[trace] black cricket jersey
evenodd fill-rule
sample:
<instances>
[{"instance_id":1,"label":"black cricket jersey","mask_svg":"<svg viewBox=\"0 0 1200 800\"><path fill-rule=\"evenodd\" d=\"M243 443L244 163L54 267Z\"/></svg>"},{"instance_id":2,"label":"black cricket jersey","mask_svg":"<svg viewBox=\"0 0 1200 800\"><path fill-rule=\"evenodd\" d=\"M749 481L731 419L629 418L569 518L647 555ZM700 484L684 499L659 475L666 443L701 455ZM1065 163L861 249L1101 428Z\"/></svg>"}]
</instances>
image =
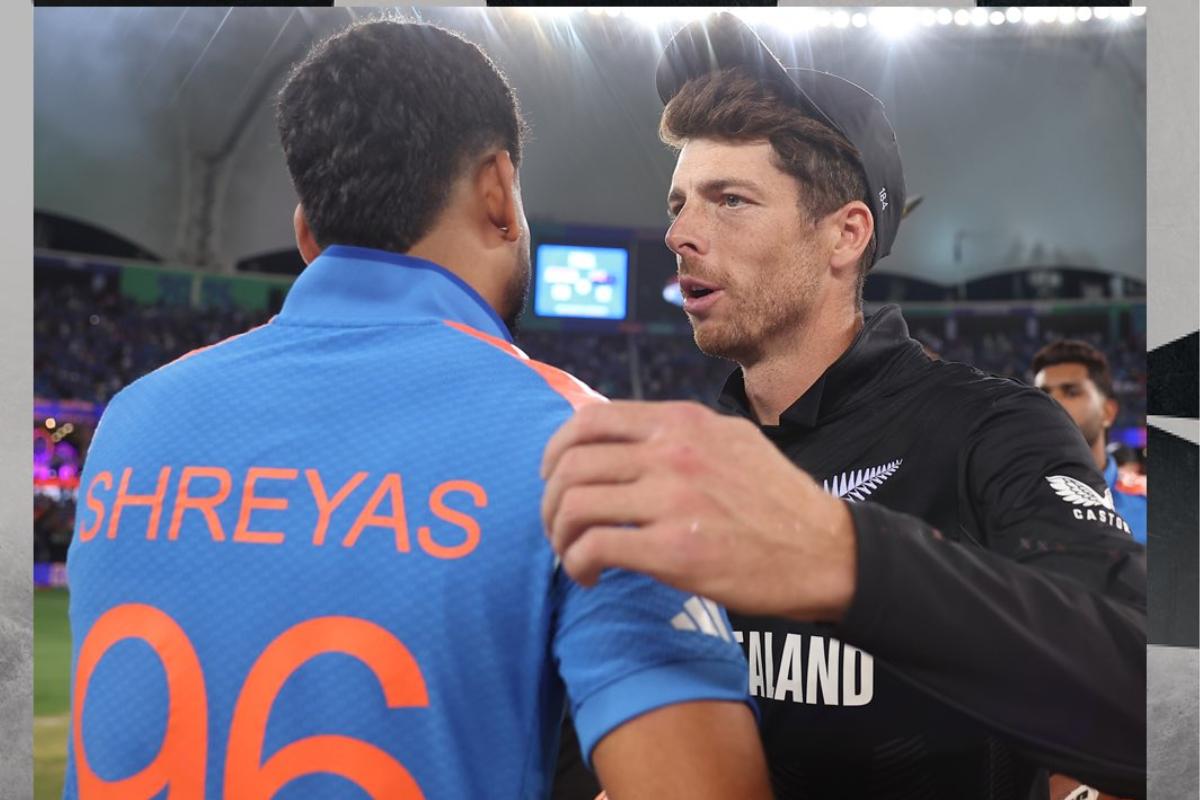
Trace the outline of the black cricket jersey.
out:
<instances>
[{"instance_id":1,"label":"black cricket jersey","mask_svg":"<svg viewBox=\"0 0 1200 800\"><path fill-rule=\"evenodd\" d=\"M869 317L850 348L763 434L829 491L849 501L857 536L857 589L851 607L840 624L800 624L778 619L730 614L748 658L750 687L761 709L764 744L777 797L822 800L1025 800L1045 797L1046 770L1062 773L1122 797L1145 794L1145 553L1117 514L1081 434L1058 404L1035 388L981 373L968 365L931 360L909 333L898 308L889 306ZM723 408L753 420L739 370L730 377L720 397Z\"/></svg>"}]
</instances>

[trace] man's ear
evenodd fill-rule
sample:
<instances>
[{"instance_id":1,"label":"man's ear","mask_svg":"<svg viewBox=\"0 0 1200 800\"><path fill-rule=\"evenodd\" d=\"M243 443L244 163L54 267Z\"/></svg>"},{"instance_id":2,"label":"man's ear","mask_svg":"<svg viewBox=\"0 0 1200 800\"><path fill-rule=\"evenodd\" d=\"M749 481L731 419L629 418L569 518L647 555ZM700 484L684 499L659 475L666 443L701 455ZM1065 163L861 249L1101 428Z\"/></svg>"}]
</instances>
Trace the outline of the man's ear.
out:
<instances>
[{"instance_id":1,"label":"man's ear","mask_svg":"<svg viewBox=\"0 0 1200 800\"><path fill-rule=\"evenodd\" d=\"M519 221L521 210L517 190L517 171L509 153L503 150L496 150L481 162L476 174L475 183L476 195L486 216L487 222L501 239L512 242L517 241L520 235Z\"/></svg>"},{"instance_id":2,"label":"man's ear","mask_svg":"<svg viewBox=\"0 0 1200 800\"><path fill-rule=\"evenodd\" d=\"M1117 416L1119 409L1119 404L1114 398L1106 398L1104 402L1103 415L1103 423L1106 430L1113 425Z\"/></svg>"},{"instance_id":3,"label":"man's ear","mask_svg":"<svg viewBox=\"0 0 1200 800\"><path fill-rule=\"evenodd\" d=\"M869 244L874 231L874 222L869 208L862 201L851 201L830 216L835 227L833 233L835 237L831 257L831 266L840 269L848 267L856 267L863 253Z\"/></svg>"},{"instance_id":4,"label":"man's ear","mask_svg":"<svg viewBox=\"0 0 1200 800\"><path fill-rule=\"evenodd\" d=\"M299 252L306 265L310 263L320 255L322 249L318 244L312 231L308 225L302 206L298 204L295 209L293 219L296 241Z\"/></svg>"}]
</instances>

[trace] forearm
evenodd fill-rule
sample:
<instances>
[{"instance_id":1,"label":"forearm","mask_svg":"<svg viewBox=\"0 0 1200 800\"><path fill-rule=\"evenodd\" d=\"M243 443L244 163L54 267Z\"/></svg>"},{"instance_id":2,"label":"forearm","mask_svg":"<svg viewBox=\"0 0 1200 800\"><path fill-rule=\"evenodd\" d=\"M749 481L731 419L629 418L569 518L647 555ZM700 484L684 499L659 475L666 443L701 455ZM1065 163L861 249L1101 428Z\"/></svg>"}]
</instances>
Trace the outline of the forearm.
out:
<instances>
[{"instance_id":1,"label":"forearm","mask_svg":"<svg viewBox=\"0 0 1200 800\"><path fill-rule=\"evenodd\" d=\"M858 541L855 595L839 629L840 636L892 667L906 680L1011 739L1045 765L1120 793L1131 793L1145 781L1145 608L1115 600L1073 579L1007 559L995 553L942 540L922 521L867 503L851 506Z\"/></svg>"}]
</instances>

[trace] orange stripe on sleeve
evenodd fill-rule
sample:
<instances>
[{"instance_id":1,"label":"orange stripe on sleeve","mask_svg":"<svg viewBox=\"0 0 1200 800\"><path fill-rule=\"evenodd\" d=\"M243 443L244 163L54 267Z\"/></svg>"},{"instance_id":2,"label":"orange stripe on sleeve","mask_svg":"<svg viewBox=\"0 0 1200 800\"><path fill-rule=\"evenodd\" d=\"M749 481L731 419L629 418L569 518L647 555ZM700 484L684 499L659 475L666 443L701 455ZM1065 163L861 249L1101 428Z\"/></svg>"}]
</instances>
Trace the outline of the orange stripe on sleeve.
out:
<instances>
[{"instance_id":1,"label":"orange stripe on sleeve","mask_svg":"<svg viewBox=\"0 0 1200 800\"><path fill-rule=\"evenodd\" d=\"M540 375L553 390L569 402L574 410L590 403L608 401L605 397L568 373L544 363L530 359L528 355L511 343L473 328L464 324L449 320L444 320L446 325L493 346L521 362Z\"/></svg>"}]
</instances>

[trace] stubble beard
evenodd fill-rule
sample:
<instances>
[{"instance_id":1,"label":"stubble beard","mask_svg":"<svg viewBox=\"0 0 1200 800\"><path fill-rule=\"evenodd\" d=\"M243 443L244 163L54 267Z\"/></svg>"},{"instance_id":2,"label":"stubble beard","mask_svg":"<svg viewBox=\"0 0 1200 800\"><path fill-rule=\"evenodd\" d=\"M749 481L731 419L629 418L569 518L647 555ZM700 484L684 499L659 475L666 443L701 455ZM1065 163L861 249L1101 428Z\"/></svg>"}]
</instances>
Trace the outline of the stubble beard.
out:
<instances>
[{"instance_id":1,"label":"stubble beard","mask_svg":"<svg viewBox=\"0 0 1200 800\"><path fill-rule=\"evenodd\" d=\"M500 313L501 319L508 328L511 334L515 336L518 331L520 318L527 304L531 285L532 275L531 256L528 237L523 237L517 248L517 268L512 272L508 283L505 288Z\"/></svg>"},{"instance_id":2,"label":"stubble beard","mask_svg":"<svg viewBox=\"0 0 1200 800\"><path fill-rule=\"evenodd\" d=\"M1104 426L1098 415L1096 418L1087 420L1086 424L1080 426L1081 431L1089 448L1094 448L1095 444L1105 435Z\"/></svg>"},{"instance_id":3,"label":"stubble beard","mask_svg":"<svg viewBox=\"0 0 1200 800\"><path fill-rule=\"evenodd\" d=\"M696 346L707 355L735 362L744 368L752 366L769 355L774 342L788 338L788 334L803 328L811 318L818 287L812 265L800 257L781 265L790 279L778 282L774 285L750 291L742 290L725 300L736 302L737 307L730 309L724 319L699 322L689 317Z\"/></svg>"}]
</instances>

